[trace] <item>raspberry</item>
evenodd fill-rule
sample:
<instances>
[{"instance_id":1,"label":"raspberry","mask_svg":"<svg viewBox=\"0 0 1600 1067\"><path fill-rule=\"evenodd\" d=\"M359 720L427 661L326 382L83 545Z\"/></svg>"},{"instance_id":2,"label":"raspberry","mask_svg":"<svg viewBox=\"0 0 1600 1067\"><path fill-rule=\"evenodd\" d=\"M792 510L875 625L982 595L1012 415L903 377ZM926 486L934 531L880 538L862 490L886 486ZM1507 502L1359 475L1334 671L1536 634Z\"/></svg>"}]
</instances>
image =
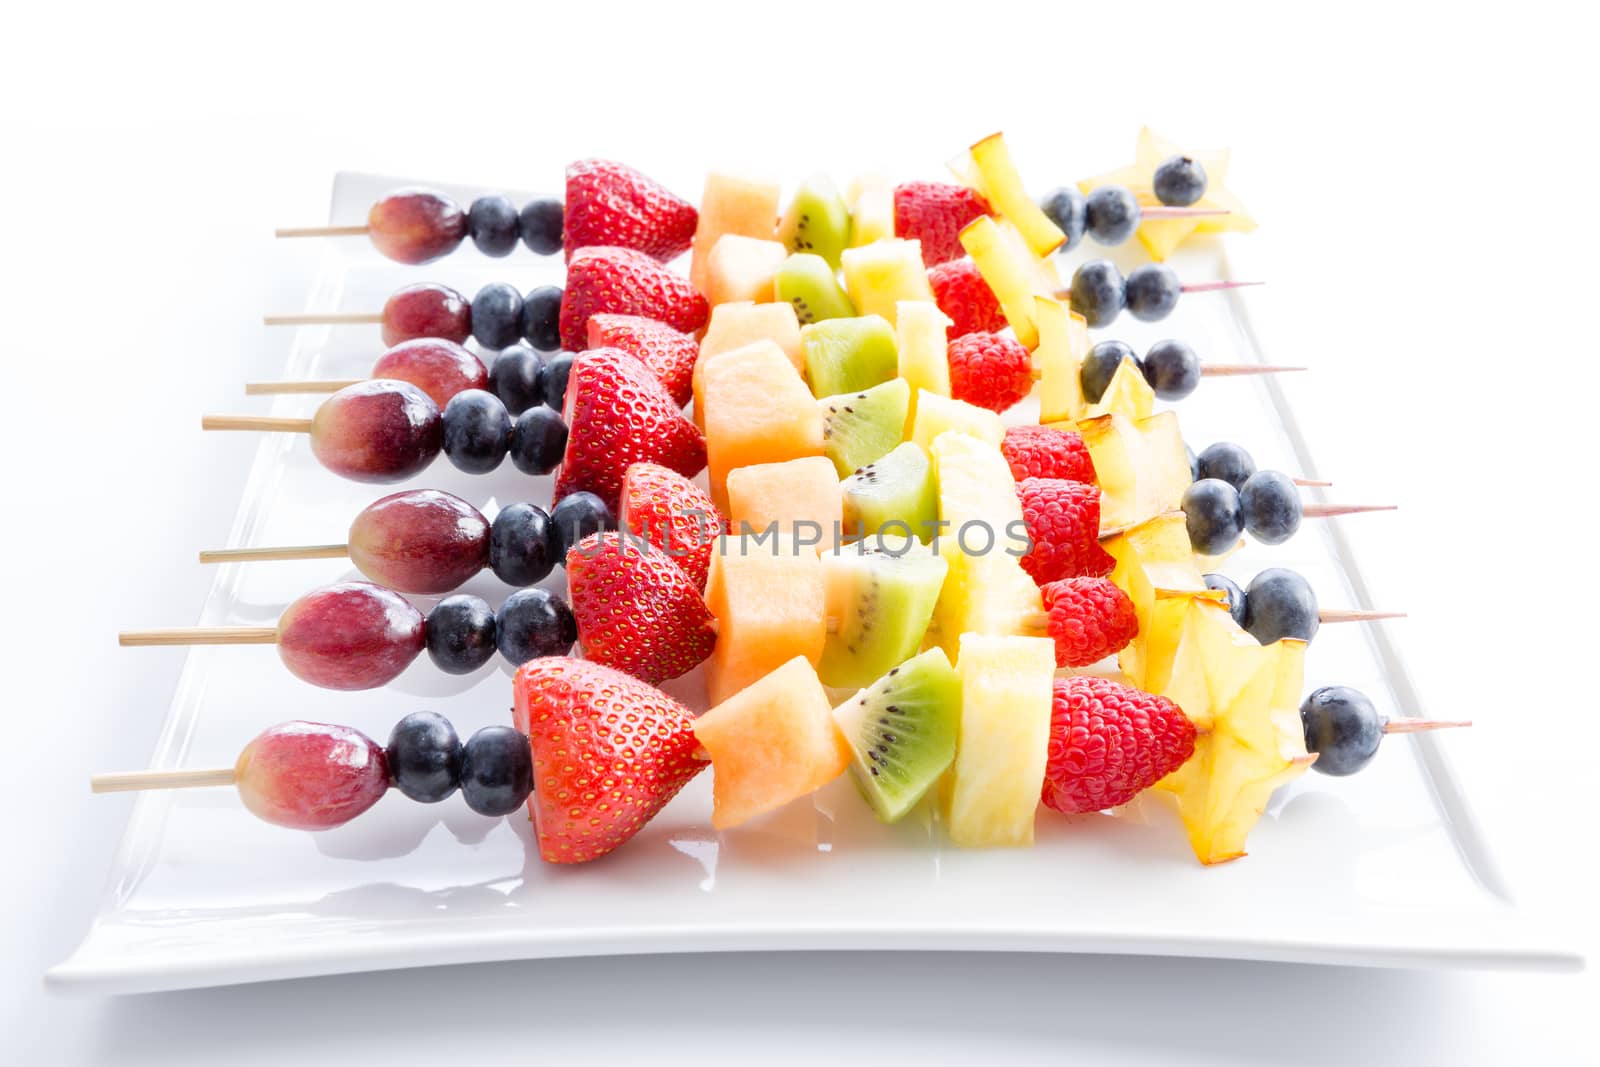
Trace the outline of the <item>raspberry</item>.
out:
<instances>
[{"instance_id":1,"label":"raspberry","mask_svg":"<svg viewBox=\"0 0 1600 1067\"><path fill-rule=\"evenodd\" d=\"M952 340L970 333L983 332L996 333L1009 325L995 295L971 258L962 258L941 264L929 270L928 277L937 305L953 323L947 330L947 337Z\"/></svg>"},{"instance_id":2,"label":"raspberry","mask_svg":"<svg viewBox=\"0 0 1600 1067\"><path fill-rule=\"evenodd\" d=\"M1041 590L1048 620L1048 632L1055 644L1057 667L1085 667L1123 649L1138 634L1138 622L1132 602L1126 594L1108 579L1095 577L1074 577L1044 584Z\"/></svg>"},{"instance_id":3,"label":"raspberry","mask_svg":"<svg viewBox=\"0 0 1600 1067\"><path fill-rule=\"evenodd\" d=\"M952 397L997 412L1003 412L1025 398L1032 389L1031 358L1026 348L1016 341L993 333L971 333L949 342L948 349Z\"/></svg>"},{"instance_id":4,"label":"raspberry","mask_svg":"<svg viewBox=\"0 0 1600 1067\"><path fill-rule=\"evenodd\" d=\"M895 237L919 240L925 265L932 267L963 255L963 248L959 240L959 232L974 219L990 212L990 206L980 194L964 186L926 181L913 181L896 186L893 193Z\"/></svg>"},{"instance_id":5,"label":"raspberry","mask_svg":"<svg viewBox=\"0 0 1600 1067\"><path fill-rule=\"evenodd\" d=\"M1091 456L1080 434L1074 431L1034 425L1007 428L1002 445L1002 451L1011 469L1014 480L1020 481L1029 477L1062 479L1092 484L1097 480Z\"/></svg>"},{"instance_id":6,"label":"raspberry","mask_svg":"<svg viewBox=\"0 0 1600 1067\"><path fill-rule=\"evenodd\" d=\"M1036 583L1043 584L1071 577L1103 577L1111 572L1116 561L1099 545L1100 490L1092 485L1059 479L1027 478L1016 485L1032 547L1019 563Z\"/></svg>"},{"instance_id":7,"label":"raspberry","mask_svg":"<svg viewBox=\"0 0 1600 1067\"><path fill-rule=\"evenodd\" d=\"M1048 756L1042 798L1044 805L1066 814L1093 812L1120 805L1182 766L1193 754L1196 734L1194 726L1177 705L1165 698L1095 676L1055 678Z\"/></svg>"}]
</instances>

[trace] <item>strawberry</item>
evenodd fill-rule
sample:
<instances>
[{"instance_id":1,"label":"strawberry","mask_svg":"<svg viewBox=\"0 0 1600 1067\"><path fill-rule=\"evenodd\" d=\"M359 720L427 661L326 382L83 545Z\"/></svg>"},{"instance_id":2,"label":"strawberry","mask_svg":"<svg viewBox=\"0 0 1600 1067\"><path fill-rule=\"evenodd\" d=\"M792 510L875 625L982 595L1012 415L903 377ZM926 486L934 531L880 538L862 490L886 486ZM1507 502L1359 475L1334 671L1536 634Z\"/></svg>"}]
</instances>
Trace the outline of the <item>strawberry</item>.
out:
<instances>
[{"instance_id":1,"label":"strawberry","mask_svg":"<svg viewBox=\"0 0 1600 1067\"><path fill-rule=\"evenodd\" d=\"M655 320L638 316L603 313L590 316L585 337L589 348L608 347L621 349L635 356L651 370L666 388L680 408L688 403L692 396L692 375L699 347L694 337Z\"/></svg>"},{"instance_id":2,"label":"strawberry","mask_svg":"<svg viewBox=\"0 0 1600 1067\"><path fill-rule=\"evenodd\" d=\"M927 274L938 306L953 323L947 328L947 337L952 340L969 333L980 332L993 333L1005 329L1008 323L992 290L971 258L961 258L933 267Z\"/></svg>"},{"instance_id":3,"label":"strawberry","mask_svg":"<svg viewBox=\"0 0 1600 1067\"><path fill-rule=\"evenodd\" d=\"M1095 676L1073 676L1054 679L1051 727L1042 799L1045 805L1063 813L1093 812L1120 805L1182 766L1194 752L1196 730L1180 708L1169 699Z\"/></svg>"},{"instance_id":4,"label":"strawberry","mask_svg":"<svg viewBox=\"0 0 1600 1067\"><path fill-rule=\"evenodd\" d=\"M705 491L676 472L653 463L642 462L629 465L624 474L618 518L619 526L665 552L686 572L697 589L704 588L716 539L726 530L726 523Z\"/></svg>"},{"instance_id":5,"label":"strawberry","mask_svg":"<svg viewBox=\"0 0 1600 1067\"><path fill-rule=\"evenodd\" d=\"M708 764L697 758L692 713L678 701L638 680L601 664L565 657L541 657L521 665L514 679L514 724L530 737L535 787L528 801L542 860L553 863L581 863L600 857L627 841Z\"/></svg>"},{"instance_id":6,"label":"strawberry","mask_svg":"<svg viewBox=\"0 0 1600 1067\"><path fill-rule=\"evenodd\" d=\"M622 164L592 158L573 163L566 169L566 196L563 217L563 244L569 261L577 249L594 246L610 246L634 249L665 263L689 249L699 218L695 207L646 176Z\"/></svg>"},{"instance_id":7,"label":"strawberry","mask_svg":"<svg viewBox=\"0 0 1600 1067\"><path fill-rule=\"evenodd\" d=\"M1096 486L1059 479L1027 478L1016 484L1031 544L1030 551L1018 561L1033 580L1040 585L1071 577L1103 577L1111 572L1116 561L1099 545L1100 491Z\"/></svg>"},{"instance_id":8,"label":"strawberry","mask_svg":"<svg viewBox=\"0 0 1600 1067\"><path fill-rule=\"evenodd\" d=\"M1094 484L1096 476L1091 456L1080 434L1075 431L1035 425L1025 425L1006 429L1001 448L1016 481L1031 477L1055 478Z\"/></svg>"},{"instance_id":9,"label":"strawberry","mask_svg":"<svg viewBox=\"0 0 1600 1067\"><path fill-rule=\"evenodd\" d=\"M601 348L582 353L571 366L562 414L568 428L568 438L562 461L555 473L555 502L573 491L586 490L599 496L614 513L618 507L624 471L634 462L654 462L692 478L707 463L704 435L680 410L657 378L636 358L617 349Z\"/></svg>"},{"instance_id":10,"label":"strawberry","mask_svg":"<svg viewBox=\"0 0 1600 1067\"><path fill-rule=\"evenodd\" d=\"M568 593L584 656L652 684L681 676L709 657L716 640L716 624L701 595L700 586L664 551L630 534L614 531L592 534L569 548L566 558Z\"/></svg>"},{"instance_id":11,"label":"strawberry","mask_svg":"<svg viewBox=\"0 0 1600 1067\"><path fill-rule=\"evenodd\" d=\"M1055 643L1057 667L1085 667L1121 650L1137 635L1139 626L1133 603L1126 593L1105 577L1074 577L1046 583L1041 588L1049 635Z\"/></svg>"},{"instance_id":12,"label":"strawberry","mask_svg":"<svg viewBox=\"0 0 1600 1067\"><path fill-rule=\"evenodd\" d=\"M975 218L991 213L987 201L974 190L958 185L925 181L913 181L896 186L893 193L895 237L920 240L925 266L932 267L962 256L964 251L959 239L959 232Z\"/></svg>"},{"instance_id":13,"label":"strawberry","mask_svg":"<svg viewBox=\"0 0 1600 1067\"><path fill-rule=\"evenodd\" d=\"M562 346L569 351L582 351L586 346L588 317L600 313L637 315L654 319L684 332L695 333L704 326L709 315L709 305L684 276L675 273L643 253L624 248L598 246L578 249L571 256L560 309L559 326Z\"/></svg>"},{"instance_id":14,"label":"strawberry","mask_svg":"<svg viewBox=\"0 0 1600 1067\"><path fill-rule=\"evenodd\" d=\"M949 342L947 350L952 397L1001 414L1028 396L1032 389L1031 358L1027 349L1013 339L996 333L968 333Z\"/></svg>"}]
</instances>

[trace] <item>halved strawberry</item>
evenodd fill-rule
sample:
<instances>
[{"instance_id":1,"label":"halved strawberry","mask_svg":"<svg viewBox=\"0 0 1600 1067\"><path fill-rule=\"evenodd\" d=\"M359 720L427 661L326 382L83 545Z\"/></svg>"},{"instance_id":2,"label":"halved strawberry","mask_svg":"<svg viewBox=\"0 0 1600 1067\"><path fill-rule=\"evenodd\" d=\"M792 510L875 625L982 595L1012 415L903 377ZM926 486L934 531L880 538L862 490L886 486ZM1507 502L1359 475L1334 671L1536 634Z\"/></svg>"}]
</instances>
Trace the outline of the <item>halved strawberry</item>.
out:
<instances>
[{"instance_id":1,"label":"halved strawberry","mask_svg":"<svg viewBox=\"0 0 1600 1067\"><path fill-rule=\"evenodd\" d=\"M653 685L683 675L709 657L716 642L716 623L702 598L701 590L671 556L646 541L620 531L603 531L582 539L568 550L566 561L568 593L585 658L615 668Z\"/></svg>"},{"instance_id":2,"label":"halved strawberry","mask_svg":"<svg viewBox=\"0 0 1600 1067\"><path fill-rule=\"evenodd\" d=\"M951 321L946 336L952 340L974 332L995 333L1005 329L1008 324L995 295L971 258L959 258L929 269L928 277L937 305Z\"/></svg>"},{"instance_id":3,"label":"halved strawberry","mask_svg":"<svg viewBox=\"0 0 1600 1067\"><path fill-rule=\"evenodd\" d=\"M920 240L924 265L931 267L962 256L964 252L958 236L963 227L979 216L990 214L991 209L985 198L973 190L959 185L926 181L913 181L896 186L893 192L895 237Z\"/></svg>"},{"instance_id":4,"label":"halved strawberry","mask_svg":"<svg viewBox=\"0 0 1600 1067\"><path fill-rule=\"evenodd\" d=\"M588 348L612 347L628 352L641 360L660 380L679 407L686 405L692 397L692 378L699 347L695 337L658 321L640 316L603 313L589 317L586 334Z\"/></svg>"},{"instance_id":5,"label":"halved strawberry","mask_svg":"<svg viewBox=\"0 0 1600 1067\"><path fill-rule=\"evenodd\" d=\"M623 476L629 465L636 462L654 462L691 478L706 466L706 446L703 434L680 410L657 378L635 357L617 349L603 348L583 352L571 366L562 414L568 428L568 438L562 461L555 473L554 501L581 489L597 494L615 514L618 507Z\"/></svg>"},{"instance_id":6,"label":"halved strawberry","mask_svg":"<svg viewBox=\"0 0 1600 1067\"><path fill-rule=\"evenodd\" d=\"M670 556L688 575L698 589L704 588L716 539L727 529L725 521L706 492L678 473L655 463L642 462L629 465L624 474L618 518L619 527L641 537Z\"/></svg>"},{"instance_id":7,"label":"halved strawberry","mask_svg":"<svg viewBox=\"0 0 1600 1067\"><path fill-rule=\"evenodd\" d=\"M638 680L606 666L565 657L545 657L523 663L514 680L513 724L530 737L535 785L528 802L542 860L553 863L582 863L606 854L631 838L708 764L694 756L698 745L693 733L693 716L681 703Z\"/></svg>"},{"instance_id":8,"label":"halved strawberry","mask_svg":"<svg viewBox=\"0 0 1600 1067\"><path fill-rule=\"evenodd\" d=\"M684 332L695 333L704 327L709 315L709 304L684 276L675 273L645 254L628 248L598 246L580 248L571 255L560 309L559 326L562 346L569 351L580 351L587 347L587 322L591 315L602 313L637 315L654 319Z\"/></svg>"},{"instance_id":9,"label":"halved strawberry","mask_svg":"<svg viewBox=\"0 0 1600 1067\"><path fill-rule=\"evenodd\" d=\"M563 244L569 260L579 247L610 246L634 249L665 263L689 249L699 217L695 206L639 172L623 164L591 158L573 163L566 169L566 197L563 218Z\"/></svg>"}]
</instances>

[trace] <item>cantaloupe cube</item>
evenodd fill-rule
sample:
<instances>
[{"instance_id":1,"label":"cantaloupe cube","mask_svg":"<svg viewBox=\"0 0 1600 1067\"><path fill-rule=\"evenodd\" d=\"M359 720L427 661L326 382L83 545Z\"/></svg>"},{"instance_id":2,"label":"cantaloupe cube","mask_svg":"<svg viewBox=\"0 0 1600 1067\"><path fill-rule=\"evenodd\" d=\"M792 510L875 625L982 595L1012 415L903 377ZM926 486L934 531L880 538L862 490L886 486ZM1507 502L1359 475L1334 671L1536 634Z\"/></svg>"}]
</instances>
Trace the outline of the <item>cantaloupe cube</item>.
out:
<instances>
[{"instance_id":1,"label":"cantaloupe cube","mask_svg":"<svg viewBox=\"0 0 1600 1067\"><path fill-rule=\"evenodd\" d=\"M807 457L779 463L760 464L737 468L729 473L727 480L729 530L738 533L760 533L775 528L785 548L796 543L816 550L833 545L836 529L842 521L842 493L834 462L825 457Z\"/></svg>"},{"instance_id":2,"label":"cantaloupe cube","mask_svg":"<svg viewBox=\"0 0 1600 1067\"><path fill-rule=\"evenodd\" d=\"M787 250L781 242L750 237L738 234L726 234L717 240L708 257L708 290L705 295L713 306L728 302L770 303L774 301L774 277L778 267L787 256Z\"/></svg>"},{"instance_id":3,"label":"cantaloupe cube","mask_svg":"<svg viewBox=\"0 0 1600 1067\"><path fill-rule=\"evenodd\" d=\"M712 308L710 322L701 343L692 378L694 401L692 411L693 421L703 430L702 368L712 357L761 341L770 341L779 345L799 371L803 366L799 321L792 305L786 302L756 303L743 301L716 305Z\"/></svg>"},{"instance_id":4,"label":"cantaloupe cube","mask_svg":"<svg viewBox=\"0 0 1600 1067\"><path fill-rule=\"evenodd\" d=\"M703 295L709 293L709 259L718 239L727 234L735 234L765 240L775 240L779 209L780 187L778 183L760 179L712 172L707 176L699 209L698 222L691 248L690 280Z\"/></svg>"},{"instance_id":5,"label":"cantaloupe cube","mask_svg":"<svg viewBox=\"0 0 1600 1067\"><path fill-rule=\"evenodd\" d=\"M821 658L826 635L824 570L819 556L812 550L795 551L776 537L763 539L725 534L716 545L707 582L706 603L718 623L718 640L707 666L708 696L716 705L797 655L815 665Z\"/></svg>"},{"instance_id":6,"label":"cantaloupe cube","mask_svg":"<svg viewBox=\"0 0 1600 1067\"><path fill-rule=\"evenodd\" d=\"M893 325L897 320L897 304L902 301L933 301L934 297L927 276L919 241L887 238L863 247L847 249L841 258L846 291L860 315L880 314Z\"/></svg>"},{"instance_id":7,"label":"cantaloupe cube","mask_svg":"<svg viewBox=\"0 0 1600 1067\"><path fill-rule=\"evenodd\" d=\"M907 381L912 391L906 426L908 435L915 422L918 391L923 390L940 396L949 396L951 391L946 331L951 321L935 303L923 301L902 301L897 305L896 338L899 376Z\"/></svg>"},{"instance_id":8,"label":"cantaloupe cube","mask_svg":"<svg viewBox=\"0 0 1600 1067\"><path fill-rule=\"evenodd\" d=\"M927 449L941 433L954 430L986 442L998 449L1004 438L1005 428L1000 416L994 412L922 389L918 391L916 399L916 414L912 424L911 439Z\"/></svg>"},{"instance_id":9,"label":"cantaloupe cube","mask_svg":"<svg viewBox=\"0 0 1600 1067\"><path fill-rule=\"evenodd\" d=\"M713 357L704 365L700 398L707 441L709 481L713 499L722 510L727 504L725 488L728 472L737 467L823 455L823 414L788 356L774 342L764 341Z\"/></svg>"},{"instance_id":10,"label":"cantaloupe cube","mask_svg":"<svg viewBox=\"0 0 1600 1067\"><path fill-rule=\"evenodd\" d=\"M963 847L1026 846L1033 842L1034 814L1039 804L1048 753L1055 663L1053 642L1046 637L962 635L956 667L962 684L963 697L956 756L947 793L947 832L952 842Z\"/></svg>"},{"instance_id":11,"label":"cantaloupe cube","mask_svg":"<svg viewBox=\"0 0 1600 1067\"><path fill-rule=\"evenodd\" d=\"M716 706L695 721L695 736L710 754L713 770L713 828L726 830L813 792L842 774L850 762L849 746L834 721L826 694L810 661L796 657Z\"/></svg>"}]
</instances>

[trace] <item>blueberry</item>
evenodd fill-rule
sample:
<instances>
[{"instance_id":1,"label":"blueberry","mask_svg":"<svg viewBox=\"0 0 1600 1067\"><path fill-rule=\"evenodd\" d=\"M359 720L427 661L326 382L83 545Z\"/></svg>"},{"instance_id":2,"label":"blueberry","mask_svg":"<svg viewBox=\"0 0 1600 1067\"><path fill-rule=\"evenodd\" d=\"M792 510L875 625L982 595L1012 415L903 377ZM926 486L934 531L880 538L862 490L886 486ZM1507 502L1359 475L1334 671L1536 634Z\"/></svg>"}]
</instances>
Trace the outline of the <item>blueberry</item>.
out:
<instances>
[{"instance_id":1,"label":"blueberry","mask_svg":"<svg viewBox=\"0 0 1600 1067\"><path fill-rule=\"evenodd\" d=\"M575 354L562 352L553 357L546 365L544 375L544 403L550 408L558 412L562 410L565 397L566 388L572 365L576 358Z\"/></svg>"},{"instance_id":2,"label":"blueberry","mask_svg":"<svg viewBox=\"0 0 1600 1067\"><path fill-rule=\"evenodd\" d=\"M520 326L523 337L538 350L548 352L557 350L560 345L559 317L563 291L559 286L548 285L536 288L529 293L523 305L523 312Z\"/></svg>"},{"instance_id":3,"label":"blueberry","mask_svg":"<svg viewBox=\"0 0 1600 1067\"><path fill-rule=\"evenodd\" d=\"M1181 497L1181 507L1186 517L1186 526L1194 552L1205 555L1219 555L1234 547L1242 531L1238 494L1229 483L1213 478L1203 478L1191 485Z\"/></svg>"},{"instance_id":4,"label":"blueberry","mask_svg":"<svg viewBox=\"0 0 1600 1067\"><path fill-rule=\"evenodd\" d=\"M477 248L486 255L494 257L506 256L515 249L519 236L519 220L517 210L510 200L503 196L482 196L473 201L468 210L468 232Z\"/></svg>"},{"instance_id":5,"label":"blueberry","mask_svg":"<svg viewBox=\"0 0 1600 1067\"><path fill-rule=\"evenodd\" d=\"M1086 226L1086 198L1076 187L1060 187L1046 195L1040 202L1041 209L1067 237L1057 251L1069 251L1080 243L1084 235Z\"/></svg>"},{"instance_id":6,"label":"blueberry","mask_svg":"<svg viewBox=\"0 0 1600 1067\"><path fill-rule=\"evenodd\" d=\"M505 457L511 437L512 423L504 405L494 394L478 389L469 389L458 393L449 400L442 414L442 451L457 469L474 474L487 473L497 468Z\"/></svg>"},{"instance_id":7,"label":"blueberry","mask_svg":"<svg viewBox=\"0 0 1600 1067\"><path fill-rule=\"evenodd\" d=\"M1074 273L1070 289L1071 308L1083 316L1090 327L1098 327L1106 325L1113 321L1124 307L1126 297L1123 276L1113 263L1104 259L1094 259L1081 264Z\"/></svg>"},{"instance_id":8,"label":"blueberry","mask_svg":"<svg viewBox=\"0 0 1600 1067\"><path fill-rule=\"evenodd\" d=\"M543 377L545 360L526 345L515 344L499 352L489 371L489 389L499 397L509 414L514 417L531 407L541 404L543 399Z\"/></svg>"},{"instance_id":9,"label":"blueberry","mask_svg":"<svg viewBox=\"0 0 1600 1067\"><path fill-rule=\"evenodd\" d=\"M470 809L479 814L493 817L511 814L524 804L533 789L533 768L530 742L526 736L509 726L492 726L478 730L464 745L461 769L461 786L463 798Z\"/></svg>"},{"instance_id":10,"label":"blueberry","mask_svg":"<svg viewBox=\"0 0 1600 1067\"><path fill-rule=\"evenodd\" d=\"M1086 229L1089 237L1101 245L1113 246L1123 244L1139 226L1141 212L1138 201L1130 190L1120 185L1099 186L1088 194L1085 206Z\"/></svg>"},{"instance_id":11,"label":"blueberry","mask_svg":"<svg viewBox=\"0 0 1600 1067\"><path fill-rule=\"evenodd\" d=\"M556 503L551 512L552 538L556 545L559 556L564 559L568 550L579 541L591 534L615 528L615 519L606 504L595 494L583 490L569 494Z\"/></svg>"},{"instance_id":12,"label":"blueberry","mask_svg":"<svg viewBox=\"0 0 1600 1067\"><path fill-rule=\"evenodd\" d=\"M452 675L468 674L488 662L496 649L496 627L494 613L486 602L475 596L457 594L442 599L425 617L425 642L430 658L438 668Z\"/></svg>"},{"instance_id":13,"label":"blueberry","mask_svg":"<svg viewBox=\"0 0 1600 1067\"><path fill-rule=\"evenodd\" d=\"M1198 461L1198 477L1218 479L1228 483L1237 490L1242 489L1248 478L1256 472L1256 466L1250 454L1239 445L1228 442L1217 442L1200 453Z\"/></svg>"},{"instance_id":14,"label":"blueberry","mask_svg":"<svg viewBox=\"0 0 1600 1067\"><path fill-rule=\"evenodd\" d=\"M513 464L523 473L538 476L550 473L561 461L567 442L567 428L557 412L547 407L539 406L524 411L516 420L511 436L510 453Z\"/></svg>"},{"instance_id":15,"label":"blueberry","mask_svg":"<svg viewBox=\"0 0 1600 1067\"><path fill-rule=\"evenodd\" d=\"M538 254L550 256L563 248L563 205L558 199L542 198L528 202L522 209L519 218L519 226L522 239L529 249Z\"/></svg>"},{"instance_id":16,"label":"blueberry","mask_svg":"<svg viewBox=\"0 0 1600 1067\"><path fill-rule=\"evenodd\" d=\"M1298 530L1302 517L1302 507L1298 489L1290 477L1278 471L1264 470L1251 475L1240 490L1241 507L1246 527L1254 538L1264 544L1275 545L1287 540Z\"/></svg>"},{"instance_id":17,"label":"blueberry","mask_svg":"<svg viewBox=\"0 0 1600 1067\"><path fill-rule=\"evenodd\" d=\"M532 659L567 654L577 639L577 626L572 611L565 601L548 590L536 587L516 591L506 599L496 617L496 637L498 649L508 662L518 666Z\"/></svg>"},{"instance_id":18,"label":"blueberry","mask_svg":"<svg viewBox=\"0 0 1600 1067\"><path fill-rule=\"evenodd\" d=\"M1131 271L1126 280L1125 295L1127 310L1140 321L1152 322L1166 318L1176 306L1182 291L1181 283L1174 271L1163 264L1145 264Z\"/></svg>"},{"instance_id":19,"label":"blueberry","mask_svg":"<svg viewBox=\"0 0 1600 1067\"><path fill-rule=\"evenodd\" d=\"M542 509L529 503L515 503L502 508L490 526L490 567L497 577L511 586L527 586L541 581L550 574L559 556L556 536L548 514Z\"/></svg>"},{"instance_id":20,"label":"blueberry","mask_svg":"<svg viewBox=\"0 0 1600 1067\"><path fill-rule=\"evenodd\" d=\"M1189 464L1190 473L1192 482L1199 480L1199 462L1197 456L1192 448L1186 445L1186 452Z\"/></svg>"},{"instance_id":21,"label":"blueberry","mask_svg":"<svg viewBox=\"0 0 1600 1067\"><path fill-rule=\"evenodd\" d=\"M523 301L519 292L507 283L492 283L481 288L472 300L471 319L474 337L486 348L493 350L503 349L515 343L520 336Z\"/></svg>"},{"instance_id":22,"label":"blueberry","mask_svg":"<svg viewBox=\"0 0 1600 1067\"><path fill-rule=\"evenodd\" d=\"M1100 401L1121 363L1126 359L1132 359L1137 366L1141 362L1130 345L1118 340L1105 340L1095 344L1080 366L1080 383L1085 399L1090 403L1096 403Z\"/></svg>"},{"instance_id":23,"label":"blueberry","mask_svg":"<svg viewBox=\"0 0 1600 1067\"><path fill-rule=\"evenodd\" d=\"M1363 693L1345 686L1330 686L1317 689L1307 696L1300 709L1307 751L1318 754L1313 769L1329 775L1346 776L1357 772L1367 765L1376 753L1382 740L1387 722Z\"/></svg>"},{"instance_id":24,"label":"blueberry","mask_svg":"<svg viewBox=\"0 0 1600 1067\"><path fill-rule=\"evenodd\" d=\"M450 796L459 787L462 768L462 746L456 731L448 719L434 712L420 711L408 715L397 723L391 732L385 754L391 781L405 796L422 803L436 803Z\"/></svg>"},{"instance_id":25,"label":"blueberry","mask_svg":"<svg viewBox=\"0 0 1600 1067\"><path fill-rule=\"evenodd\" d=\"M1318 630L1319 622L1317 599L1308 582L1296 572L1283 568L1273 568L1258 573L1248 585L1245 595L1245 616L1240 625L1264 646L1286 637L1310 641Z\"/></svg>"},{"instance_id":26,"label":"blueberry","mask_svg":"<svg viewBox=\"0 0 1600 1067\"><path fill-rule=\"evenodd\" d=\"M1199 358L1190 346L1180 341L1168 339L1156 342L1148 351L1143 362L1144 375L1157 397L1169 401L1178 401L1188 396L1198 387L1201 371Z\"/></svg>"},{"instance_id":27,"label":"blueberry","mask_svg":"<svg viewBox=\"0 0 1600 1067\"><path fill-rule=\"evenodd\" d=\"M1204 575L1204 583L1208 589L1222 591L1225 595L1224 601L1235 623L1243 627L1246 597L1244 592L1233 580L1219 573L1209 573Z\"/></svg>"},{"instance_id":28,"label":"blueberry","mask_svg":"<svg viewBox=\"0 0 1600 1067\"><path fill-rule=\"evenodd\" d=\"M1156 197L1161 203L1169 206L1184 207L1193 205L1205 194L1207 187L1207 177L1204 167L1196 160L1188 156L1176 155L1164 161L1154 172L1152 186Z\"/></svg>"}]
</instances>

